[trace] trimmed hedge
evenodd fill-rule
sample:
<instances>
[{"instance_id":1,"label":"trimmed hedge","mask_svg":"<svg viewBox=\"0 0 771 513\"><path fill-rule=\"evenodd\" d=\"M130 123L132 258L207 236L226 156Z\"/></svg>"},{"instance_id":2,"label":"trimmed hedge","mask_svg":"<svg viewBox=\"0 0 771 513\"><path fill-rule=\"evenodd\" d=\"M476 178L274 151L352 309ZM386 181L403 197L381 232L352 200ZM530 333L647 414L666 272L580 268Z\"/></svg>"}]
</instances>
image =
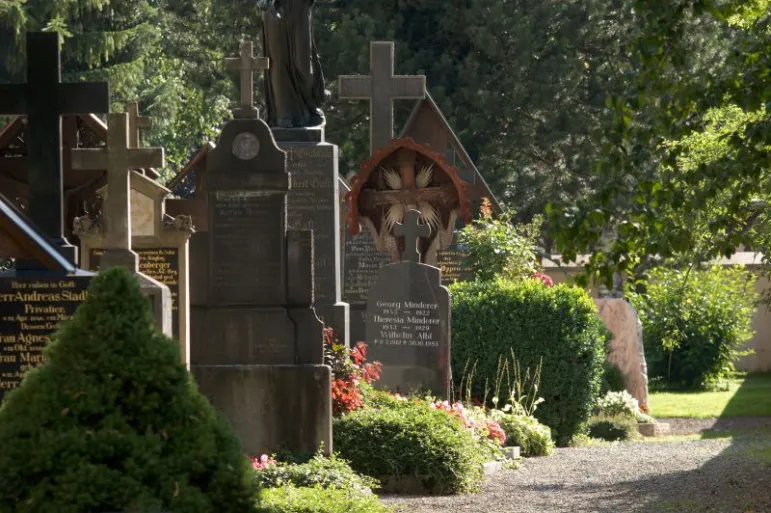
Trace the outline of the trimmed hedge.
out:
<instances>
[{"instance_id":1,"label":"trimmed hedge","mask_svg":"<svg viewBox=\"0 0 771 513\"><path fill-rule=\"evenodd\" d=\"M404 402L403 408L395 409L362 408L334 421L334 446L339 455L349 462L354 471L379 479L390 477L413 477L418 479L425 488L437 493L460 493L478 490L483 479L482 464L482 450L470 431L445 412L432 409L424 402Z\"/></svg>"},{"instance_id":2,"label":"trimmed hedge","mask_svg":"<svg viewBox=\"0 0 771 513\"><path fill-rule=\"evenodd\" d=\"M539 395L546 400L535 412L535 417L550 428L558 445L565 447L576 434L581 432L590 415L601 385L606 344L610 335L600 319L593 301L584 290L563 285L548 287L534 280L519 282L498 280L490 282L463 282L452 285L452 368L455 385L459 386L466 371L476 364L472 393L484 398L486 382L491 389L495 383L500 358L509 358L512 352L523 368L534 369L543 361Z\"/></svg>"},{"instance_id":3,"label":"trimmed hedge","mask_svg":"<svg viewBox=\"0 0 771 513\"><path fill-rule=\"evenodd\" d=\"M141 293L138 280L124 269L114 268L98 275L91 284L86 301L79 307L73 320L65 324L45 350L46 364L27 373L20 388L11 392L0 410L0 513L69 513L135 511L167 511L171 513L256 513L259 488L256 477L232 430L195 386L189 372L180 361L178 344L156 330L149 302Z\"/></svg>"}]
</instances>

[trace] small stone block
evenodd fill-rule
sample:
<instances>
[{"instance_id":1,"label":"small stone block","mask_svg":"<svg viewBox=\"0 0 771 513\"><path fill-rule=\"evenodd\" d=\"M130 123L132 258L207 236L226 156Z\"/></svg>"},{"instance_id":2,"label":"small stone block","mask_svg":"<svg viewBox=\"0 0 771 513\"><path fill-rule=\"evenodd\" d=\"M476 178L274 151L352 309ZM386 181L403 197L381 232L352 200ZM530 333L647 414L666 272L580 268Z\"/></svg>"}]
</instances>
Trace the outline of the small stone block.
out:
<instances>
[{"instance_id":1,"label":"small stone block","mask_svg":"<svg viewBox=\"0 0 771 513\"><path fill-rule=\"evenodd\" d=\"M484 475L489 477L498 473L503 469L503 463L499 461L490 461L492 462L487 462L483 464L483 471Z\"/></svg>"},{"instance_id":2,"label":"small stone block","mask_svg":"<svg viewBox=\"0 0 771 513\"><path fill-rule=\"evenodd\" d=\"M511 447L504 447L502 450L507 459L520 459L521 455L520 447L516 446Z\"/></svg>"},{"instance_id":3,"label":"small stone block","mask_svg":"<svg viewBox=\"0 0 771 513\"><path fill-rule=\"evenodd\" d=\"M659 437L668 435L670 432L670 424L666 423L642 423L637 426L640 434L646 437Z\"/></svg>"}]
</instances>

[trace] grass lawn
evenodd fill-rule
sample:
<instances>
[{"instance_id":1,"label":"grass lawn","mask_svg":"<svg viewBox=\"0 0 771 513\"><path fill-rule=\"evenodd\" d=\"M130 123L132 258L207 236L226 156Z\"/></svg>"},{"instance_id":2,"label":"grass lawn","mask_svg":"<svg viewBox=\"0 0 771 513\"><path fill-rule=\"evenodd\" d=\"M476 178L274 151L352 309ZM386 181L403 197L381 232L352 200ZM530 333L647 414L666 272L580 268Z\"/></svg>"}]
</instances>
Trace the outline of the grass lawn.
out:
<instances>
[{"instance_id":1,"label":"grass lawn","mask_svg":"<svg viewBox=\"0 0 771 513\"><path fill-rule=\"evenodd\" d=\"M756 417L771 416L771 374L751 374L744 378L732 380L727 391L689 392L653 392L649 394L649 404L651 415L657 418L670 418L674 417L689 418L742 417Z\"/></svg>"}]
</instances>

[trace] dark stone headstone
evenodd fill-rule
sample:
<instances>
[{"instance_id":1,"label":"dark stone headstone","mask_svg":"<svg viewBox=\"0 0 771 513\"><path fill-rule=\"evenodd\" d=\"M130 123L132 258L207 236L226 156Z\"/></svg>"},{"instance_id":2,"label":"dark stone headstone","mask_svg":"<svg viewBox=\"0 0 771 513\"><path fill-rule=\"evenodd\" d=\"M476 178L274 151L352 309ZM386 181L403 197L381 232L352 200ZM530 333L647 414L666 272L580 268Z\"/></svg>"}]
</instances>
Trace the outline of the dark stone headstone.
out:
<instances>
[{"instance_id":1,"label":"dark stone headstone","mask_svg":"<svg viewBox=\"0 0 771 513\"><path fill-rule=\"evenodd\" d=\"M388 265L380 269L377 283L369 292L367 308L366 340L368 344L368 360L382 362L381 378L376 385L396 392L407 393L419 390L426 390L441 398L449 398L450 374L450 302L448 289L442 285L439 268L408 261L404 261Z\"/></svg>"},{"instance_id":2,"label":"dark stone headstone","mask_svg":"<svg viewBox=\"0 0 771 513\"><path fill-rule=\"evenodd\" d=\"M199 240L206 246L191 244L191 259L200 252L207 267L202 273L206 294L192 299L200 305L192 317L191 368L202 392L233 426L247 452L251 454L268 454L283 449L299 452L331 451L331 369L323 364L323 325L313 310L313 277L314 239L310 231L287 232L286 197L291 182L286 163L286 155L277 145L267 125L260 119L234 119L224 127L216 148L207 155L205 189L208 200L208 234Z\"/></svg>"},{"instance_id":3,"label":"dark stone headstone","mask_svg":"<svg viewBox=\"0 0 771 513\"><path fill-rule=\"evenodd\" d=\"M279 147L287 152L288 170L292 178L291 186L287 199L287 228L295 230L312 230L314 239L314 309L325 324L335 329L340 342L349 345L348 305L341 300L341 247L340 234L341 214L339 201L340 193L338 178L338 146L324 142L323 128L299 129L288 129L272 128L273 133L279 142Z\"/></svg>"},{"instance_id":4,"label":"dark stone headstone","mask_svg":"<svg viewBox=\"0 0 771 513\"><path fill-rule=\"evenodd\" d=\"M0 403L7 392L18 387L26 371L44 363L43 350L50 340L51 335L58 330L62 322L72 318L78 306L85 300L91 277L87 276L70 277L60 276L35 277L31 276L0 277Z\"/></svg>"}]
</instances>

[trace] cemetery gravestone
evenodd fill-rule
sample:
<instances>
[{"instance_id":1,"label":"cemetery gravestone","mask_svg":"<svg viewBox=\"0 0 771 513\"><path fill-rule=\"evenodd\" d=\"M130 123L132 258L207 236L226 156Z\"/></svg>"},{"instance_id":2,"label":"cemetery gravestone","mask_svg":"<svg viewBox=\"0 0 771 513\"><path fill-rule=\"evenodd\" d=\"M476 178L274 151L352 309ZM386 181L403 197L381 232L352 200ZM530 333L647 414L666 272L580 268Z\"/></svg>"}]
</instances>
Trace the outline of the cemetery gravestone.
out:
<instances>
[{"instance_id":1,"label":"cemetery gravestone","mask_svg":"<svg viewBox=\"0 0 771 513\"><path fill-rule=\"evenodd\" d=\"M368 100L370 104L370 150L372 155L376 149L389 145L393 136L393 101L397 99L421 99L425 98L426 82L425 76L412 76L394 75L394 42L370 42L370 76L339 76L339 99L358 100Z\"/></svg>"},{"instance_id":2,"label":"cemetery gravestone","mask_svg":"<svg viewBox=\"0 0 771 513\"><path fill-rule=\"evenodd\" d=\"M63 321L70 320L78 307L85 299L92 274L80 270L49 243L45 234L36 227L4 197L0 195L0 250L11 257L36 261L40 266L34 270L12 269L0 272L0 404L5 394L19 386L25 373L44 362L42 351Z\"/></svg>"},{"instance_id":3,"label":"cemetery gravestone","mask_svg":"<svg viewBox=\"0 0 771 513\"><path fill-rule=\"evenodd\" d=\"M99 263L104 269L116 266L122 266L137 274L144 294L151 298L158 329L171 336L171 294L169 288L153 279L138 272L138 258L131 246L130 169L138 168L162 167L164 162L163 149L157 148L132 148L129 142L128 115L124 113L108 115L108 135L106 148L72 150L72 165L74 169L107 169L110 194L105 203L104 230L106 250Z\"/></svg>"},{"instance_id":4,"label":"cemetery gravestone","mask_svg":"<svg viewBox=\"0 0 771 513\"><path fill-rule=\"evenodd\" d=\"M190 363L190 333L189 320L190 316L189 243L194 230L189 216L180 215L174 218L165 214L165 199L171 192L153 180L133 170L130 176L131 196L131 243L133 251L138 255L139 272L167 286L171 293L172 317L172 336L180 342L180 354L183 362ZM81 240L82 267L94 271L99 270L104 252L105 243L101 224L85 217L76 220L75 232ZM97 191L104 200L109 197L109 189L105 187Z\"/></svg>"},{"instance_id":5,"label":"cemetery gravestone","mask_svg":"<svg viewBox=\"0 0 771 513\"><path fill-rule=\"evenodd\" d=\"M61 60L59 48L58 34L54 32L40 33L28 32L27 37L27 85L0 85L0 114L27 114L27 136L29 189L29 210L31 219L62 252L75 263L77 254L76 248L68 243L63 234L63 199L61 115L83 113L109 113L109 93L107 83L61 83Z\"/></svg>"},{"instance_id":6,"label":"cemetery gravestone","mask_svg":"<svg viewBox=\"0 0 771 513\"><path fill-rule=\"evenodd\" d=\"M375 385L397 392L429 391L439 398L449 399L450 375L450 298L448 289L441 285L440 269L419 262L420 256L417 249L417 239L428 235L430 228L426 225L419 225L419 212L411 209L406 216L406 224L397 226L405 237L405 253L402 262L390 264L380 269L377 284L368 292L366 338L369 345L368 356L371 361L379 361L382 365L381 379Z\"/></svg>"},{"instance_id":7,"label":"cemetery gravestone","mask_svg":"<svg viewBox=\"0 0 771 513\"><path fill-rule=\"evenodd\" d=\"M307 231L287 231L286 200L290 182L285 153L278 147L269 127L259 118L235 118L224 126L216 148L207 155L205 185L208 204L208 242L207 305L192 318L192 329L199 334L191 348L192 370L201 390L232 425L249 454L270 454L280 449L314 453L323 445L325 451L332 452L331 421L331 369L323 364L323 326L313 310L313 234Z\"/></svg>"},{"instance_id":8,"label":"cemetery gravestone","mask_svg":"<svg viewBox=\"0 0 771 513\"><path fill-rule=\"evenodd\" d=\"M341 220L339 197L338 147L324 141L323 126L314 128L272 129L280 148L287 152L289 171L292 177L292 184L287 198L288 208L287 226L291 229L312 230L314 237L314 301L314 308L325 324L335 329L340 342L349 346L349 306L342 301L341 273L342 262L340 232Z\"/></svg>"}]
</instances>

